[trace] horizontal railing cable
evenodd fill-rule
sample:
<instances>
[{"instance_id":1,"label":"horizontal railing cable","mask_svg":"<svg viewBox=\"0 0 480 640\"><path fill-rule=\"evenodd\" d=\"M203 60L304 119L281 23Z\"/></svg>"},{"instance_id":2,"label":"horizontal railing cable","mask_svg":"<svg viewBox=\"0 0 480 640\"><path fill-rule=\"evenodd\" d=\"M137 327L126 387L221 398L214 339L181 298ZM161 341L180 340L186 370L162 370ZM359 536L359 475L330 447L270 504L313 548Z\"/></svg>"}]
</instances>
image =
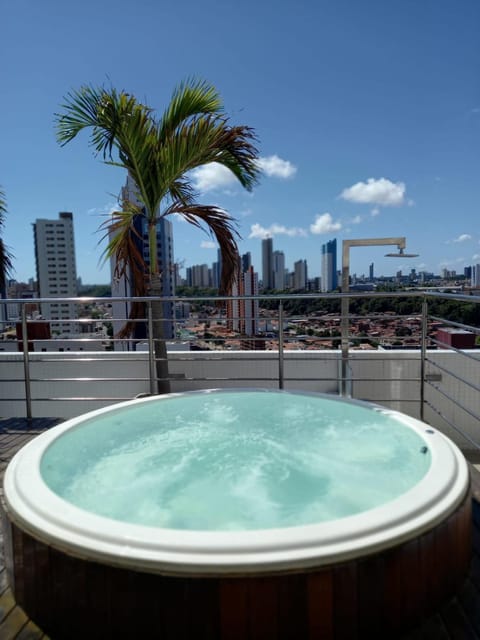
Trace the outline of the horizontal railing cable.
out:
<instances>
[{"instance_id":1,"label":"horizontal railing cable","mask_svg":"<svg viewBox=\"0 0 480 640\"><path fill-rule=\"evenodd\" d=\"M472 438L466 433L463 430L459 429L457 425L449 419L429 401L427 399L425 402L433 412L437 415L451 427L455 431L461 435L462 437L473 445L475 449L480 449L480 444Z\"/></svg>"}]
</instances>

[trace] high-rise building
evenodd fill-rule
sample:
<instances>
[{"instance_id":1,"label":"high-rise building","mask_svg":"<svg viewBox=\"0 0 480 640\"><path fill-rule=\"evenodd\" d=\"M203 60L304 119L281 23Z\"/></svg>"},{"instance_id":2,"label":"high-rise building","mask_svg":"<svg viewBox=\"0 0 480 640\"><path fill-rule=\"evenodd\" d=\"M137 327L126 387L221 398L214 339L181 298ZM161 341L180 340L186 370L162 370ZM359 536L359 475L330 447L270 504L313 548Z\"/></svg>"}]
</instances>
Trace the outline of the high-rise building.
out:
<instances>
[{"instance_id":1,"label":"high-rise building","mask_svg":"<svg viewBox=\"0 0 480 640\"><path fill-rule=\"evenodd\" d=\"M258 334L259 303L258 298L254 300L243 300L243 327L241 325L242 333L247 336L254 336ZM242 274L242 278L244 295L249 296L258 296L258 274L254 272L253 266L251 266Z\"/></svg>"},{"instance_id":2,"label":"high-rise building","mask_svg":"<svg viewBox=\"0 0 480 640\"><path fill-rule=\"evenodd\" d=\"M262 286L264 290L270 290L274 288L273 275L273 242L272 238L267 238L262 240Z\"/></svg>"},{"instance_id":3,"label":"high-rise building","mask_svg":"<svg viewBox=\"0 0 480 640\"><path fill-rule=\"evenodd\" d=\"M72 212L60 212L58 219L37 219L33 224L36 270L39 298L68 298L77 296L77 280L74 237L73 216ZM69 302L50 302L41 304L41 313L44 319L59 321L51 323L50 328L52 333L61 335L77 333L77 323L72 321L77 318L76 304Z\"/></svg>"},{"instance_id":4,"label":"high-rise building","mask_svg":"<svg viewBox=\"0 0 480 640\"><path fill-rule=\"evenodd\" d=\"M220 288L222 272L222 263L223 265L222 257L222 253L219 247L217 250L217 261L212 265L212 269L214 272L212 276L213 284L212 286L216 288Z\"/></svg>"},{"instance_id":5,"label":"high-rise building","mask_svg":"<svg viewBox=\"0 0 480 640\"><path fill-rule=\"evenodd\" d=\"M173 251L173 235L171 222L163 217L157 219L156 228L157 252L158 269L161 275L162 297L171 297L175 295L175 265ZM150 263L148 232L148 222L144 215L140 214L134 217L133 223L132 238L135 243L145 262L146 274ZM112 284L112 297L133 297L138 294L134 290L131 270L129 267L127 275L120 278L116 277L116 259L113 255L110 261ZM122 319L114 322L114 334L118 333L129 316L131 305L130 301L112 302L112 309L113 317ZM174 337L174 306L172 301L164 301L163 306L163 313L162 324L164 337L168 339ZM138 197L134 181L129 175L122 191L122 200L142 208L142 204ZM146 323L137 323L134 338L141 339L146 338ZM115 348L129 349L129 343L125 345L116 344Z\"/></svg>"},{"instance_id":6,"label":"high-rise building","mask_svg":"<svg viewBox=\"0 0 480 640\"><path fill-rule=\"evenodd\" d=\"M184 283L183 279L180 273L180 270L181 266L179 263L175 263L174 266L174 284L175 288L178 287L182 286Z\"/></svg>"},{"instance_id":7,"label":"high-rise building","mask_svg":"<svg viewBox=\"0 0 480 640\"><path fill-rule=\"evenodd\" d=\"M203 264L201 265L194 265L186 269L187 281L187 286L191 287L206 288L210 286L211 282L211 277L209 277L209 269L207 264Z\"/></svg>"},{"instance_id":8,"label":"high-rise building","mask_svg":"<svg viewBox=\"0 0 480 640\"><path fill-rule=\"evenodd\" d=\"M369 280L372 281L374 280L374 263L371 263L369 266Z\"/></svg>"},{"instance_id":9,"label":"high-rise building","mask_svg":"<svg viewBox=\"0 0 480 640\"><path fill-rule=\"evenodd\" d=\"M322 292L328 292L337 289L338 284L337 271L337 245L336 238L322 245L322 269L321 282Z\"/></svg>"},{"instance_id":10,"label":"high-rise building","mask_svg":"<svg viewBox=\"0 0 480 640\"><path fill-rule=\"evenodd\" d=\"M219 266L219 262L213 262L210 270L211 276L210 281L211 279L211 287L214 288L218 289L220 284Z\"/></svg>"},{"instance_id":11,"label":"high-rise building","mask_svg":"<svg viewBox=\"0 0 480 640\"><path fill-rule=\"evenodd\" d=\"M306 290L307 286L308 277L307 276L307 260L299 260L294 263L294 278L293 289L298 291L302 291Z\"/></svg>"},{"instance_id":12,"label":"high-rise building","mask_svg":"<svg viewBox=\"0 0 480 640\"><path fill-rule=\"evenodd\" d=\"M239 259L236 278L233 284L231 293L232 299L227 301L227 325L229 329L237 332L245 336L255 336L258 332L259 305L258 300L247 300L241 299L235 296L254 296L258 295L258 274L254 272L253 266L250 265L246 272L242 272L242 261Z\"/></svg>"},{"instance_id":13,"label":"high-rise building","mask_svg":"<svg viewBox=\"0 0 480 640\"><path fill-rule=\"evenodd\" d=\"M480 264L475 264L477 265L472 265L471 287L480 288Z\"/></svg>"},{"instance_id":14,"label":"high-rise building","mask_svg":"<svg viewBox=\"0 0 480 640\"><path fill-rule=\"evenodd\" d=\"M273 289L279 291L283 291L285 288L285 254L281 251L273 251Z\"/></svg>"},{"instance_id":15,"label":"high-rise building","mask_svg":"<svg viewBox=\"0 0 480 640\"><path fill-rule=\"evenodd\" d=\"M251 252L246 252L248 253L243 254L241 258L242 262L242 272L244 273L248 271L248 270L252 265Z\"/></svg>"}]
</instances>

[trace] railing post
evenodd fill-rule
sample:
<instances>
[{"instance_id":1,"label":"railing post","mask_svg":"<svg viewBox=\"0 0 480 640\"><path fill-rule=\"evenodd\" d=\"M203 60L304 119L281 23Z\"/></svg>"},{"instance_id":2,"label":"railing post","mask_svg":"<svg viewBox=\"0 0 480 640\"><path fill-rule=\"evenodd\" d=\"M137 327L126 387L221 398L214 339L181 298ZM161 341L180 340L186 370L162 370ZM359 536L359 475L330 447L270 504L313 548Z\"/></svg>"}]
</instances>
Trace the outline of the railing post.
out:
<instances>
[{"instance_id":1,"label":"railing post","mask_svg":"<svg viewBox=\"0 0 480 640\"><path fill-rule=\"evenodd\" d=\"M28 331L26 313L26 306L25 303L22 307L22 315L21 313L22 322L23 355L24 373L25 396L26 406L26 416L29 421L32 417L31 381L30 376L29 351L28 350Z\"/></svg>"},{"instance_id":2,"label":"railing post","mask_svg":"<svg viewBox=\"0 0 480 640\"><path fill-rule=\"evenodd\" d=\"M155 349L153 333L153 320L152 303L150 299L147 302L148 326L148 336L149 358L149 374L150 394L155 395L157 386L156 381L156 372Z\"/></svg>"},{"instance_id":3,"label":"railing post","mask_svg":"<svg viewBox=\"0 0 480 640\"><path fill-rule=\"evenodd\" d=\"M425 387L426 359L428 327L428 303L425 297L422 302L422 325L421 346L420 385L420 419L424 422Z\"/></svg>"},{"instance_id":4,"label":"railing post","mask_svg":"<svg viewBox=\"0 0 480 640\"><path fill-rule=\"evenodd\" d=\"M341 365L340 394L343 398L349 396L349 335L349 297L341 297Z\"/></svg>"},{"instance_id":5,"label":"railing post","mask_svg":"<svg viewBox=\"0 0 480 640\"><path fill-rule=\"evenodd\" d=\"M283 312L283 304L280 299L278 310L278 351L279 363L278 367L279 389L284 389L284 351L283 328L284 319Z\"/></svg>"}]
</instances>

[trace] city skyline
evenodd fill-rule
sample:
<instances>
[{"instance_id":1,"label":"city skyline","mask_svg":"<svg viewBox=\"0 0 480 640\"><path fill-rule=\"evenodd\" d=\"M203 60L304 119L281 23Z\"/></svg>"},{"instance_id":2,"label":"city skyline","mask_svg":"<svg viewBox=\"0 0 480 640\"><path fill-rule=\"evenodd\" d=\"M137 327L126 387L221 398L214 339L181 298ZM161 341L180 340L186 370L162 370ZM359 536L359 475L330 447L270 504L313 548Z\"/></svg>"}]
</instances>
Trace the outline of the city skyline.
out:
<instances>
[{"instance_id":1,"label":"city skyline","mask_svg":"<svg viewBox=\"0 0 480 640\"><path fill-rule=\"evenodd\" d=\"M238 222L240 255L248 252L261 274L261 241L270 235L290 270L298 260L307 260L310 278L321 274L321 246L332 239L383 237L406 236L407 250L420 255L411 261L388 261L382 248L353 250L351 254L351 272L368 274L372 261L378 276L414 269L438 273L444 268L462 273L464 267L480 262L480 232L478 228L480 121L480 90L478 86L480 7L475 0L463 0L455 6L445 1L387 5L379 0L357 3L346 0L337 3L305 2L301 7L282 1L272 8L246 0L240 16L234 7L208 0L200 6L190 0L180 7L107 0L99 4L86 0L81 13L56 0L40 4L16 2L4 7L4 36L0 45L5 100L0 125L0 184L6 192L8 211L2 236L14 255L15 279L26 282L35 272L31 224L38 218L53 218L61 211L73 211L77 249L77 270L84 283L109 283L109 266L97 267L104 248L97 230L115 207L126 175L94 158L85 138L63 149L55 141L53 120L66 94L84 84L111 85L131 92L160 113L166 107L174 87L187 77L205 78L219 89L232 123L247 124L256 130L262 178L252 194L242 193L228 174L211 165L196 170L191 177L202 203L223 206ZM210 237L173 218L175 261L189 265L215 262L217 247ZM133 29L142 31L142 48L118 47L105 41L105 24L110 25L116 42L128 40ZM157 25L182 23L182 47L178 46L177 29L163 29L159 38ZM231 38L232 19L242 38ZM203 39L198 47L198 34L216 34ZM91 21L89 8L95 9L96 21Z\"/></svg>"},{"instance_id":2,"label":"city skyline","mask_svg":"<svg viewBox=\"0 0 480 640\"><path fill-rule=\"evenodd\" d=\"M306 259L301 258L290 265L286 264L284 251L277 249L273 242L273 238L262 239L262 251L257 263L252 260L251 252L239 253L242 274L248 271L250 266L257 273L262 290L300 290L318 286L318 291L328 292L336 290L340 285L341 270L342 266L336 248L336 238L327 241L321 248L321 263L318 272L313 272ZM182 277L179 263L169 257L168 270L169 275L166 295L170 295L174 280L184 285L202 288L218 288L220 275L221 263L220 251L217 249L217 262L185 263L180 266L185 271ZM369 281L413 276L458 277L471 281L472 285L478 287L480 262L474 262L454 270L444 267L437 273L424 269L418 270L414 267L395 269L389 274L377 273L375 262L368 263L368 271L350 272L352 280ZM111 257L109 263L109 277L107 282L86 282L79 273L78 278L82 285L112 284L112 295L131 295L131 287L123 277L121 281L114 278L115 262ZM170 222L165 219L160 234L165 255L172 250L172 231ZM264 286L265 247L269 247L267 264L271 265L272 272L270 280ZM36 271L29 279L21 281L13 278L13 281L28 283L35 280L39 269L35 267ZM32 223L34 247L38 246L35 231L39 219ZM305 287L299 285L299 268L304 274L301 281ZM47 218L40 221L52 223L56 218ZM68 214L58 212L59 219ZM379 247L368 247L369 251ZM407 266L409 260L405 259Z\"/></svg>"}]
</instances>

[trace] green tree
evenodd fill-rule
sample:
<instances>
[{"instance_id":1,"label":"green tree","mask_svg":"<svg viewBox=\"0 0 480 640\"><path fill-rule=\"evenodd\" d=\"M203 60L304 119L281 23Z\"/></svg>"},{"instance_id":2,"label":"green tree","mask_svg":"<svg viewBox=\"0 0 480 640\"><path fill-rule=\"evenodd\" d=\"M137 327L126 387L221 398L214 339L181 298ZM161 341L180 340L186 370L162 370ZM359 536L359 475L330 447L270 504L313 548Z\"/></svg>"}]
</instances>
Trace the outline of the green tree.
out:
<instances>
[{"instance_id":1,"label":"green tree","mask_svg":"<svg viewBox=\"0 0 480 640\"><path fill-rule=\"evenodd\" d=\"M138 102L135 97L123 91L85 86L67 95L60 114L56 114L57 139L62 146L71 141L84 129L90 130L90 143L96 155L102 156L105 163L126 169L137 187L137 197L144 207L139 207L131 202L123 202L122 211L116 212L104 229L114 234L106 249L106 257L116 256L118 276L132 274L133 288L137 295L152 295L152 310L154 318L162 317L161 276L157 259L156 224L159 218L178 213L196 227L208 230L217 240L222 257L221 292L229 292L235 274L238 252L234 222L226 212L217 206L200 205L189 172L198 167L213 162L222 165L231 171L243 187L251 191L259 176L258 157L253 129L243 125L232 126L224 112L220 96L214 87L204 82L189 80L175 89L170 103L159 118L151 108ZM161 322L154 322L155 351L159 393L169 392L167 355ZM147 219L149 249L148 266L139 251L133 228L134 217L140 215Z\"/></svg>"},{"instance_id":2,"label":"green tree","mask_svg":"<svg viewBox=\"0 0 480 640\"><path fill-rule=\"evenodd\" d=\"M13 257L12 255L6 246L1 236L2 234L7 208L6 200L4 191L0 187L0 297L6 297L6 285L8 277L10 276L13 270Z\"/></svg>"}]
</instances>

